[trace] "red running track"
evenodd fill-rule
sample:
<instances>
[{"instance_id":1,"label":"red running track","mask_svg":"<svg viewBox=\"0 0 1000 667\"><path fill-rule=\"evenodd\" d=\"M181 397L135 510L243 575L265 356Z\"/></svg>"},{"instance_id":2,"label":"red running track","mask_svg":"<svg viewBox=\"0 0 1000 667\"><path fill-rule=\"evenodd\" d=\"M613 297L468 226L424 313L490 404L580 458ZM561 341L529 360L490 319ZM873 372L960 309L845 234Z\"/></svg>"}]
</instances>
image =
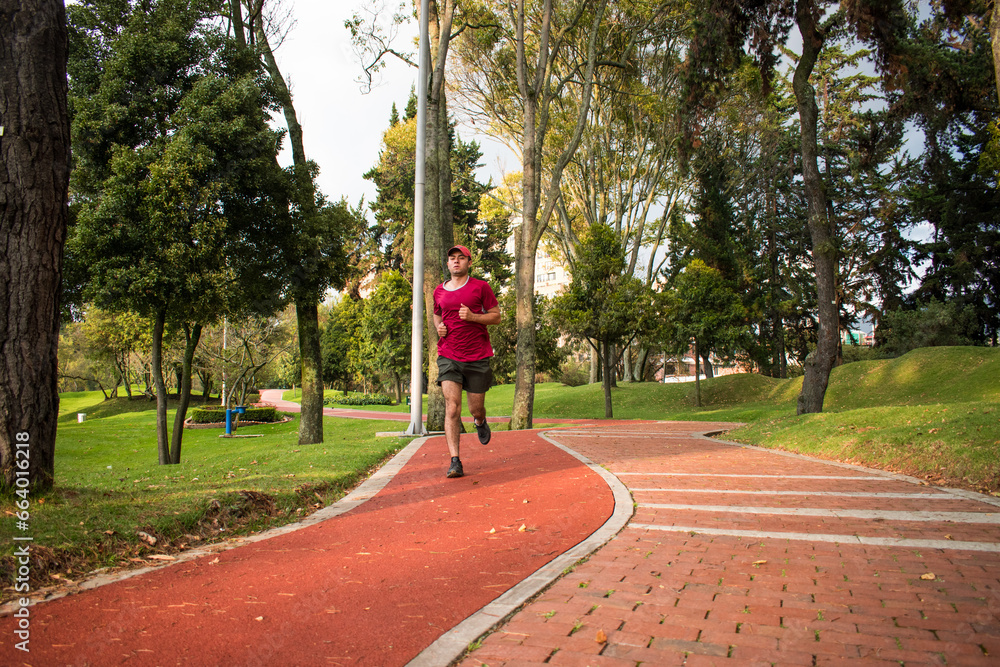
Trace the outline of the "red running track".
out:
<instances>
[{"instance_id":1,"label":"red running track","mask_svg":"<svg viewBox=\"0 0 1000 667\"><path fill-rule=\"evenodd\" d=\"M541 439L536 432L496 432L489 447L480 446L474 435L462 437L466 477L446 480L447 451L443 437L429 439L382 491L352 511L309 527L217 554L209 555L30 608L30 655L14 649L14 617L0 618L0 664L61 665L272 665L402 665L451 628L598 529L613 512L613 495L600 477L576 459Z\"/></svg>"}]
</instances>

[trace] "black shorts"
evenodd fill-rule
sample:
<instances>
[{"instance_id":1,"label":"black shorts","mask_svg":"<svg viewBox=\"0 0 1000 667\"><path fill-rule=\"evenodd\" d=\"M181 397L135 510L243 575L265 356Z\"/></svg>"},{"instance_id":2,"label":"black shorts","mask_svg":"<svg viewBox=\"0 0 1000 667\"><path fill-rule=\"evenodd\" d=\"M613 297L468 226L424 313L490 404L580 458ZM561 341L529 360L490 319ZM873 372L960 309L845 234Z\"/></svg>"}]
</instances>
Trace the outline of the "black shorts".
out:
<instances>
[{"instance_id":1,"label":"black shorts","mask_svg":"<svg viewBox=\"0 0 1000 667\"><path fill-rule=\"evenodd\" d=\"M440 355L437 360L438 368L437 385L441 385L442 381L452 381L461 384L466 392L477 393L486 393L493 383L493 376L488 359L470 362L460 362Z\"/></svg>"}]
</instances>

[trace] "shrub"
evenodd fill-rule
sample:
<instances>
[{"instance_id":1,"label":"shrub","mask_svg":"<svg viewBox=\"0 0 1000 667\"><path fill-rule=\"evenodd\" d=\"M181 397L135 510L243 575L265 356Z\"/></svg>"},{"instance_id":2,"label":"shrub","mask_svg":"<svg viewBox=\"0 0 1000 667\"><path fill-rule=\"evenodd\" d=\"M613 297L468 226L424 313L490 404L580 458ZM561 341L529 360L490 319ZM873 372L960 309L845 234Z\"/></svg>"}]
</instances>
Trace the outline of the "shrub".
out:
<instances>
[{"instance_id":1,"label":"shrub","mask_svg":"<svg viewBox=\"0 0 1000 667\"><path fill-rule=\"evenodd\" d=\"M945 303L932 299L926 303L921 304L914 310L906 310L902 308L884 313L882 324L876 331L880 352L886 357L897 357L920 347L972 345L977 322L975 310L970 304L963 307L953 301Z\"/></svg>"},{"instance_id":2,"label":"shrub","mask_svg":"<svg viewBox=\"0 0 1000 667\"><path fill-rule=\"evenodd\" d=\"M559 381L564 385L572 387L584 385L589 383L590 375L590 367L589 362L581 362L571 359L567 359L563 364L560 370Z\"/></svg>"},{"instance_id":3,"label":"shrub","mask_svg":"<svg viewBox=\"0 0 1000 667\"><path fill-rule=\"evenodd\" d=\"M225 422L226 410L218 405L209 407L197 407L190 410L189 415L192 422L198 424ZM240 421L246 422L248 421L268 423L278 421L280 417L275 407L248 407L245 414L239 416Z\"/></svg>"},{"instance_id":4,"label":"shrub","mask_svg":"<svg viewBox=\"0 0 1000 667\"><path fill-rule=\"evenodd\" d=\"M393 405L393 399L385 394L354 394L350 395L342 394L328 397L324 400L324 404L329 405L343 405L356 406L379 405Z\"/></svg>"},{"instance_id":5,"label":"shrub","mask_svg":"<svg viewBox=\"0 0 1000 667\"><path fill-rule=\"evenodd\" d=\"M856 345L842 345L842 354L844 363L850 363L860 361L868 361L879 360L883 357L880 351L874 348Z\"/></svg>"}]
</instances>

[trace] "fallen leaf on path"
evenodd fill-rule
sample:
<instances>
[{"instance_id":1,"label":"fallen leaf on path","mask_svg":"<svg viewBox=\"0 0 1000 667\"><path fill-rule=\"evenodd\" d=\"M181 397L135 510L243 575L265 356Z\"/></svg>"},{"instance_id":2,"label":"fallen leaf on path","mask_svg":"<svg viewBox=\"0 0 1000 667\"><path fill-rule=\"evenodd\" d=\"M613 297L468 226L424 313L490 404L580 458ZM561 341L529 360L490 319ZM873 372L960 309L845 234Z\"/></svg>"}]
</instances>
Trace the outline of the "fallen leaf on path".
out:
<instances>
[{"instance_id":1,"label":"fallen leaf on path","mask_svg":"<svg viewBox=\"0 0 1000 667\"><path fill-rule=\"evenodd\" d=\"M753 562L753 565L756 566L762 565L767 563L767 560L758 560Z\"/></svg>"},{"instance_id":2,"label":"fallen leaf on path","mask_svg":"<svg viewBox=\"0 0 1000 667\"><path fill-rule=\"evenodd\" d=\"M265 618L262 616L260 616L255 618L256 621L261 621Z\"/></svg>"},{"instance_id":3,"label":"fallen leaf on path","mask_svg":"<svg viewBox=\"0 0 1000 667\"><path fill-rule=\"evenodd\" d=\"M496 532L495 528L492 528L492 526L489 532L490 534L494 534Z\"/></svg>"},{"instance_id":4,"label":"fallen leaf on path","mask_svg":"<svg viewBox=\"0 0 1000 667\"><path fill-rule=\"evenodd\" d=\"M520 532L524 532L526 529L526 525L524 524L522 524L518 530Z\"/></svg>"},{"instance_id":5,"label":"fallen leaf on path","mask_svg":"<svg viewBox=\"0 0 1000 667\"><path fill-rule=\"evenodd\" d=\"M219 558L217 556L216 558L208 563L210 565L214 565L218 563L219 562Z\"/></svg>"},{"instance_id":6,"label":"fallen leaf on path","mask_svg":"<svg viewBox=\"0 0 1000 667\"><path fill-rule=\"evenodd\" d=\"M934 580L936 579L936 575L932 573L926 573L922 575L921 574L920 579L925 580Z\"/></svg>"},{"instance_id":7,"label":"fallen leaf on path","mask_svg":"<svg viewBox=\"0 0 1000 667\"><path fill-rule=\"evenodd\" d=\"M601 628L597 633L595 638L596 642L601 643L607 643L607 638L606 633Z\"/></svg>"},{"instance_id":8,"label":"fallen leaf on path","mask_svg":"<svg viewBox=\"0 0 1000 667\"><path fill-rule=\"evenodd\" d=\"M154 554L147 557L150 559L166 561L172 561L177 559L172 556L161 554Z\"/></svg>"}]
</instances>

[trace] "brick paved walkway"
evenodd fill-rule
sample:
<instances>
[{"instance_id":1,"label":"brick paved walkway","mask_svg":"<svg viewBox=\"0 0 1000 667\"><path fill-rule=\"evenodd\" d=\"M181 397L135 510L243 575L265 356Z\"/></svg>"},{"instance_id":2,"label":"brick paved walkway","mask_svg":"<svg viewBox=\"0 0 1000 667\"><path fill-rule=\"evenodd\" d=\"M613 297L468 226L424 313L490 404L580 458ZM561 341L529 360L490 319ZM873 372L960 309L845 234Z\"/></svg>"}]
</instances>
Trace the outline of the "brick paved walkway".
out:
<instances>
[{"instance_id":1,"label":"brick paved walkway","mask_svg":"<svg viewBox=\"0 0 1000 667\"><path fill-rule=\"evenodd\" d=\"M931 487L901 476L711 440L696 433L712 425L664 423L606 428L549 431L547 436L604 466L626 484L637 503L631 522L618 536L510 618L460 663L464 667L513 665L826 665L831 664L1000 665L1000 502L977 494Z\"/></svg>"}]
</instances>

